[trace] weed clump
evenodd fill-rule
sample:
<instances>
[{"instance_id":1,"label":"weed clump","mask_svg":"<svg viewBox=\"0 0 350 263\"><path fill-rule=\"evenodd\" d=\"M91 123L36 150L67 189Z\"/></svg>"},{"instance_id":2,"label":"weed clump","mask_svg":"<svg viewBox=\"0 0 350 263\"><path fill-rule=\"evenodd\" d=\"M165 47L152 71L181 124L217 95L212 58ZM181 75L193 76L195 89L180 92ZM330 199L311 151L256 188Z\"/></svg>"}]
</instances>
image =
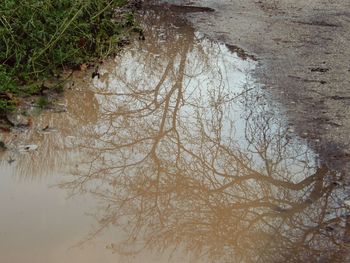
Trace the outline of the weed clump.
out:
<instances>
[{"instance_id":1,"label":"weed clump","mask_svg":"<svg viewBox=\"0 0 350 263\"><path fill-rule=\"evenodd\" d=\"M39 97L37 103L38 107L42 109L46 108L48 106L49 102L47 97L41 96L43 97Z\"/></svg>"},{"instance_id":2,"label":"weed clump","mask_svg":"<svg viewBox=\"0 0 350 263\"><path fill-rule=\"evenodd\" d=\"M3 0L0 6L0 116L15 109L17 103L16 98L23 96L39 95L44 81L58 76L61 68L78 68L82 63L91 62L113 55L118 51L120 43L124 42L123 37L127 31L133 24L133 15L129 12L116 12L122 6L126 4L126 0L28 0L23 0L19 5L17 0Z\"/></svg>"}]
</instances>

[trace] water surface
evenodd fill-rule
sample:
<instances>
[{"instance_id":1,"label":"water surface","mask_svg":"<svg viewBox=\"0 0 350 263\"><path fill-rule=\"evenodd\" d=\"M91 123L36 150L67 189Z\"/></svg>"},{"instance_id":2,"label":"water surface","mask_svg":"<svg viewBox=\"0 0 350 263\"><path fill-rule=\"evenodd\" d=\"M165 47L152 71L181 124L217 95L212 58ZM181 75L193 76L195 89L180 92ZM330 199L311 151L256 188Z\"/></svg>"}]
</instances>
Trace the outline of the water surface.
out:
<instances>
[{"instance_id":1,"label":"water surface","mask_svg":"<svg viewBox=\"0 0 350 263\"><path fill-rule=\"evenodd\" d=\"M211 41L168 12L164 15L161 11L148 11L142 18L146 39L130 45L116 58L99 66L97 75L93 79L90 72L76 72L62 101L66 112L47 111L34 118L34 125L29 129L1 135L10 149L1 155L0 190L0 262L76 262L319 262L345 262L349 243L349 209L344 202L348 191L339 182L343 176L326 168L304 141L293 134L283 117L283 111L274 105L264 88L252 77L256 62L248 58L241 58L222 43Z\"/></svg>"}]
</instances>

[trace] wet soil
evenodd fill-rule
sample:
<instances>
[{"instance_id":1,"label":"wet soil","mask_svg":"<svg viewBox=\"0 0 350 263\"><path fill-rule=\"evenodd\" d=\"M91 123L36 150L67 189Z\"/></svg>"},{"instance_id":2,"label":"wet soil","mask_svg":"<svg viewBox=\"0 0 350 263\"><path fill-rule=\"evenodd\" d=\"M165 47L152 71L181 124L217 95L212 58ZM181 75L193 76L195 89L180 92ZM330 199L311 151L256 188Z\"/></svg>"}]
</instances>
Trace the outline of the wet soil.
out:
<instances>
[{"instance_id":1,"label":"wet soil","mask_svg":"<svg viewBox=\"0 0 350 263\"><path fill-rule=\"evenodd\" d=\"M145 38L132 44L113 60L101 64L97 70L75 72L60 103L61 110L48 110L33 117L31 126L0 134L8 149L0 152L0 261L13 263L62 262L221 262L345 262L349 260L350 204L350 189L344 180L345 174L326 165L318 152L311 148L307 139L299 137L288 124L283 107L274 101L272 96L256 77L257 61L234 46L211 40L193 28L175 12L158 8L146 10L140 14Z\"/></svg>"},{"instance_id":2,"label":"wet soil","mask_svg":"<svg viewBox=\"0 0 350 263\"><path fill-rule=\"evenodd\" d=\"M235 0L227 1L195 0L190 2L190 5L212 8L216 12L206 13L193 13L186 16L198 30L213 38L235 46L256 57L260 61L260 66L256 72L258 78L281 104L285 107L290 124L295 128L299 135L307 138L314 148L328 165L348 173L350 158L350 111L349 96L350 70L349 65L350 55L350 1L342 1L319 0L313 1L296 0L280 1ZM179 5L183 4L189 5L189 1L177 0L165 0L156 2Z\"/></svg>"}]
</instances>

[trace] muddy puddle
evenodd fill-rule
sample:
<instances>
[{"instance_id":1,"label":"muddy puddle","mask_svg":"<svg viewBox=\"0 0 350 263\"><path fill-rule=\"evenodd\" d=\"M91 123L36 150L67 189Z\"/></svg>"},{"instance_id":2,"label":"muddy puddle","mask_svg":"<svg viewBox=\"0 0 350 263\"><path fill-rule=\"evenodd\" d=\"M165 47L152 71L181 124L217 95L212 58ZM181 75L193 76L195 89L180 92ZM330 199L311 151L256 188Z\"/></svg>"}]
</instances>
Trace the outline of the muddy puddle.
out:
<instances>
[{"instance_id":1,"label":"muddy puddle","mask_svg":"<svg viewBox=\"0 0 350 263\"><path fill-rule=\"evenodd\" d=\"M319 162L316 154L287 126L281 111L276 108L252 75L256 62L248 58L243 59L224 44L210 41L168 12L164 15L159 10L146 12L142 18L146 39L130 45L114 60L99 66L98 74L87 71L76 73L61 103L66 111L47 111L35 117L31 128L1 135L9 149L1 154L0 191L0 261L5 263L74 262L345 262L350 241L348 189L342 184L342 174L331 171Z\"/></svg>"}]
</instances>

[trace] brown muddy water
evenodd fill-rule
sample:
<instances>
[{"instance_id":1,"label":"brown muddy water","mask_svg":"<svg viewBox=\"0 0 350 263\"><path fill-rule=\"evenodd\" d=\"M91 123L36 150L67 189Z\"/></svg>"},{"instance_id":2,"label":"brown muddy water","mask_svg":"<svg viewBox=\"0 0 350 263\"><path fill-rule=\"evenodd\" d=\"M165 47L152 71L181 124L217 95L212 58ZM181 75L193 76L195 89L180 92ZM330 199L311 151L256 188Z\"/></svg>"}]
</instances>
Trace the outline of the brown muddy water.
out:
<instances>
[{"instance_id":1,"label":"brown muddy water","mask_svg":"<svg viewBox=\"0 0 350 263\"><path fill-rule=\"evenodd\" d=\"M99 66L99 76L91 77L92 72L79 72L75 74L61 103L65 111L45 111L33 119L33 126L26 130L15 130L9 134L1 134L9 149L1 154L0 191L0 263L81 262L275 262L347 262L350 242L349 191L342 183L342 174L330 170L319 161L317 155L286 124L282 110L275 105L252 76L256 63L248 58L242 59L223 44L211 41L168 12L164 15L160 10L146 12L142 18L146 39L130 45L114 60Z\"/></svg>"}]
</instances>

